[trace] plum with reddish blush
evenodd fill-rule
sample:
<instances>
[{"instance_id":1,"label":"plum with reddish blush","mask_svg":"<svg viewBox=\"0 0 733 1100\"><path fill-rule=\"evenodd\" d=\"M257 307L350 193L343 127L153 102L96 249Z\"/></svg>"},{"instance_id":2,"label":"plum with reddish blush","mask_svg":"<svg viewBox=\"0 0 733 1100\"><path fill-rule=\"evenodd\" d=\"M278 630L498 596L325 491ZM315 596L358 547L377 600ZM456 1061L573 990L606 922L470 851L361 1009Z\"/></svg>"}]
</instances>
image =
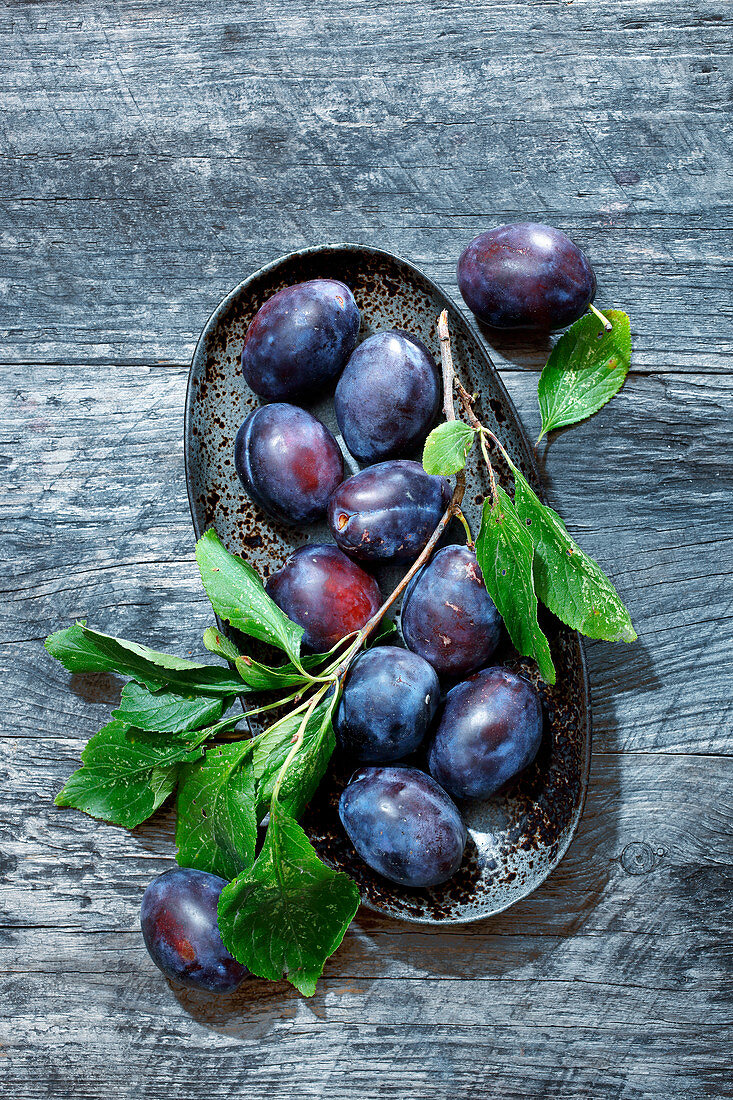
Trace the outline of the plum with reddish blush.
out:
<instances>
[{"instance_id":1,"label":"plum with reddish blush","mask_svg":"<svg viewBox=\"0 0 733 1100\"><path fill-rule=\"evenodd\" d=\"M501 226L478 235L466 247L460 257L457 272L459 289L470 310L487 325L502 329L526 328L544 331L553 331L571 324L583 314L595 297L596 279L592 266L584 254L564 232L551 227L536 223L516 223Z\"/></svg>"},{"instance_id":2,"label":"plum with reddish blush","mask_svg":"<svg viewBox=\"0 0 733 1100\"><path fill-rule=\"evenodd\" d=\"M333 435L319 420L303 409L287 403L274 403L257 409L250 413L238 431L235 442L235 467L240 480L252 499L273 517L288 524L311 523L323 516L330 496L343 479L344 469L342 453Z\"/></svg>"},{"instance_id":3,"label":"plum with reddish blush","mask_svg":"<svg viewBox=\"0 0 733 1100\"><path fill-rule=\"evenodd\" d=\"M304 629L303 645L312 652L326 652L344 637L361 629L381 606L381 594L376 581L336 547L328 544L299 547L287 560L283 567L269 578L266 584L266 592L289 618Z\"/></svg>"},{"instance_id":4,"label":"plum with reddish blush","mask_svg":"<svg viewBox=\"0 0 733 1100\"><path fill-rule=\"evenodd\" d=\"M193 988L219 994L229 993L238 987L250 971L235 960L223 945L217 924L217 908L220 895L227 882L220 877L200 870L177 867L163 873L151 882L144 893L141 908L141 927L146 947L156 965L169 978Z\"/></svg>"},{"instance_id":5,"label":"plum with reddish blush","mask_svg":"<svg viewBox=\"0 0 733 1100\"><path fill-rule=\"evenodd\" d=\"M487 663L499 642L501 627L501 617L486 589L475 553L464 546L448 546L436 553L431 561L416 574L408 585L403 602L401 621L403 637L408 648L419 654L431 664L440 675L455 677L464 676Z\"/></svg>"}]
</instances>

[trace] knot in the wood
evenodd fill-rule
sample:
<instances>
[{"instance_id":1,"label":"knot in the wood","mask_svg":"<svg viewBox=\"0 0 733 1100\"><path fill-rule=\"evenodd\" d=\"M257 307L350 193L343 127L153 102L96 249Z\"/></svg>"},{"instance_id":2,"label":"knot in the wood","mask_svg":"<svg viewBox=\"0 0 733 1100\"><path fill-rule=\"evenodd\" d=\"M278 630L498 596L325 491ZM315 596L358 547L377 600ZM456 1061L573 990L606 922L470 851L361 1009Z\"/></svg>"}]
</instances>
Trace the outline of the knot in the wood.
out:
<instances>
[{"instance_id":1,"label":"knot in the wood","mask_svg":"<svg viewBox=\"0 0 733 1100\"><path fill-rule=\"evenodd\" d=\"M630 842L623 850L621 857L621 863L625 871L632 875L639 875L646 874L655 867L655 856L651 847L646 842Z\"/></svg>"}]
</instances>

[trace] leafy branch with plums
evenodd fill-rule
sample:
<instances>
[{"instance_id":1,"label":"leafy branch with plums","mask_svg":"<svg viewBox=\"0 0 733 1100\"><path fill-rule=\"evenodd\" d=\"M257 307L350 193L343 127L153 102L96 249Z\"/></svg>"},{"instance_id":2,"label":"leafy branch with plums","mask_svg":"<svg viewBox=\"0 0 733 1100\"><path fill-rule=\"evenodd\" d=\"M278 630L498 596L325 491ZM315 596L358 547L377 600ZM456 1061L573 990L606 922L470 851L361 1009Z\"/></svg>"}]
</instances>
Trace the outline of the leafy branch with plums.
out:
<instances>
[{"instance_id":1,"label":"leafy branch with plums","mask_svg":"<svg viewBox=\"0 0 733 1100\"><path fill-rule=\"evenodd\" d=\"M414 336L398 330L375 333L356 346L361 316L350 288L335 279L320 279L284 288L265 302L247 330L242 357L243 377L266 403L249 414L234 440L235 467L243 487L263 512L298 527L326 517L334 543L303 545L265 583L247 562L228 552L212 528L197 541L196 560L213 610L232 636L212 626L204 634L204 646L226 664L199 664L105 634L79 622L48 637L45 648L71 672L113 672L128 679L109 723L91 739L55 803L133 829L175 794L177 867L157 877L144 894L140 919L147 948L165 975L209 992L229 992L249 974L277 981L284 976L304 995L312 996L326 960L339 945L361 901L354 880L322 862L298 821L324 776L336 748L358 768L340 797L340 821L359 858L386 880L418 890L448 881L461 864L468 835L460 806L490 797L534 760L543 735L540 694L528 677L491 662L504 626L518 653L535 661L540 679L554 685L556 669L538 618L538 600L565 624L590 638L631 641L636 637L628 612L602 570L571 538L558 514L539 499L499 437L476 417L476 401L454 369L446 312L437 321L443 381L427 348ZM568 328L554 346L538 383L543 434L589 417L617 392L627 375L632 347L626 314L594 307L595 277L585 256L559 231L527 224L501 227L470 242L459 263L459 287L472 312L493 327ZM489 488L475 540L462 509L466 464L474 450L486 468ZM344 480L344 455L334 435L301 404L334 383L336 416L345 447L364 468ZM385 600L370 569L386 564L403 566L405 573ZM500 452L514 479L513 497L497 482L490 450ZM402 646L395 645L388 613L401 601ZM463 526L466 542L447 541L455 518ZM423 447L422 465L403 456Z\"/></svg>"}]
</instances>

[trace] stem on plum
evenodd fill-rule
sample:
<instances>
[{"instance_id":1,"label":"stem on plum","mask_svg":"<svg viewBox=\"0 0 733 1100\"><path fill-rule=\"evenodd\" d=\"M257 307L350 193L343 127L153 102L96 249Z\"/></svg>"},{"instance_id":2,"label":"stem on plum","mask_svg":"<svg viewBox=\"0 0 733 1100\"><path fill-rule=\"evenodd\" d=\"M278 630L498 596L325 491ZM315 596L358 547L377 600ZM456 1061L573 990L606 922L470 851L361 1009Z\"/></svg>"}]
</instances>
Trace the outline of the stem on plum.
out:
<instances>
[{"instance_id":1,"label":"stem on plum","mask_svg":"<svg viewBox=\"0 0 733 1100\"><path fill-rule=\"evenodd\" d=\"M612 331L613 326L610 320L605 317L599 309L591 302L588 307L591 312L600 320L607 332Z\"/></svg>"}]
</instances>

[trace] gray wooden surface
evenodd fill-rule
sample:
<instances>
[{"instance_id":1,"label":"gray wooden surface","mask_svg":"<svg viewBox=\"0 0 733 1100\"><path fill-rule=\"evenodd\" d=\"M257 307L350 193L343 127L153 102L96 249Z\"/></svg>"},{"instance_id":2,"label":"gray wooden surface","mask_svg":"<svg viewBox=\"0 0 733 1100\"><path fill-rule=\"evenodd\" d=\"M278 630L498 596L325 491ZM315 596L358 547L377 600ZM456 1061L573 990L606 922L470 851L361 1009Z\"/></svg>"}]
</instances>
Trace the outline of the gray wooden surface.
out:
<instances>
[{"instance_id":1,"label":"gray wooden surface","mask_svg":"<svg viewBox=\"0 0 733 1100\"><path fill-rule=\"evenodd\" d=\"M0 1085L13 1098L314 1098L623 1100L730 1096L732 524L730 7L721 1L505 2L222 0L4 3L0 7L0 302L3 716L0 777ZM263 262L302 245L347 239L386 247L415 261L455 295L455 261L462 245L484 226L521 218L541 219L568 230L591 255L599 277L599 303L628 309L635 337L634 369L622 394L592 420L540 447L551 497L582 544L612 573L642 635L636 646L589 645L595 747L587 812L567 857L537 894L490 922L441 934L360 914L310 1002L284 984L253 983L224 1003L169 988L146 956L137 925L141 890L172 861L172 818L167 812L131 834L52 807L53 796L120 691L112 677L72 678L43 655L45 633L83 614L101 628L197 655L208 609L196 573L182 462L182 411L187 364L203 321L226 291ZM536 375L547 349L517 336L493 343L493 355L531 433L537 429Z\"/></svg>"}]
</instances>

